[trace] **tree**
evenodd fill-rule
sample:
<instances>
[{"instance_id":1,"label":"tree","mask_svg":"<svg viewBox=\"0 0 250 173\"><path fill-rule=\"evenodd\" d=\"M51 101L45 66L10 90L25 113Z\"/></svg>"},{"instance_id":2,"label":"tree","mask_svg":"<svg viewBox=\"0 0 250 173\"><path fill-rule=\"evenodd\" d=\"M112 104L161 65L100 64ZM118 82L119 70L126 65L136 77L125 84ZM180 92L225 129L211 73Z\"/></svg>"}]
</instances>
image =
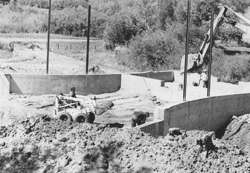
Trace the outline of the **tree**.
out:
<instances>
[{"instance_id":1,"label":"tree","mask_svg":"<svg viewBox=\"0 0 250 173\"><path fill-rule=\"evenodd\" d=\"M159 2L160 9L159 14L159 27L164 30L166 29L166 23L169 22L173 21L174 19L174 9L176 5L176 1L174 0L162 0L160 1Z\"/></svg>"},{"instance_id":2,"label":"tree","mask_svg":"<svg viewBox=\"0 0 250 173\"><path fill-rule=\"evenodd\" d=\"M237 0L221 0L221 3L224 5L226 5L234 9L236 12L245 13L247 9L248 9L250 5L250 1L248 0L239 0L241 1Z\"/></svg>"},{"instance_id":3,"label":"tree","mask_svg":"<svg viewBox=\"0 0 250 173\"><path fill-rule=\"evenodd\" d=\"M171 32L159 30L158 30L154 32L150 31L146 31L141 35L136 36L132 41L130 47L132 54L131 52L130 60L135 67L140 70L146 70L144 69L154 70L158 70L162 68L167 69L174 69L179 68L179 66L180 60L179 55L184 53L180 51L183 50L183 46L177 39L173 37Z\"/></svg>"},{"instance_id":4,"label":"tree","mask_svg":"<svg viewBox=\"0 0 250 173\"><path fill-rule=\"evenodd\" d=\"M147 28L142 24L137 15L133 14L128 12L129 13L119 13L111 17L111 18L108 22L107 26L105 30L104 36L107 42L113 45L117 44L128 45L130 41L130 39L137 35L138 34L143 33L141 32Z\"/></svg>"},{"instance_id":5,"label":"tree","mask_svg":"<svg viewBox=\"0 0 250 173\"><path fill-rule=\"evenodd\" d=\"M10 0L0 0L0 4L6 5L9 4Z\"/></svg>"}]
</instances>

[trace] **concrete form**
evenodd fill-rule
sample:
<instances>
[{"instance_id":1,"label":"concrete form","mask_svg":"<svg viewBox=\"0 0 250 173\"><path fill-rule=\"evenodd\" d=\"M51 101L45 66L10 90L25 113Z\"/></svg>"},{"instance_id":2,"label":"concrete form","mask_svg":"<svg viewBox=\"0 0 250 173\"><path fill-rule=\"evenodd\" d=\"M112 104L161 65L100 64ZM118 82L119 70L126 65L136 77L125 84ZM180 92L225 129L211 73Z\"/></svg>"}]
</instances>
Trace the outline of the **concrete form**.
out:
<instances>
[{"instance_id":1,"label":"concrete form","mask_svg":"<svg viewBox=\"0 0 250 173\"><path fill-rule=\"evenodd\" d=\"M174 77L174 72L172 71L162 71L160 72L149 72L135 73L131 73L131 75L133 75L143 77L154 79L162 80L166 82L174 82L175 78Z\"/></svg>"},{"instance_id":2,"label":"concrete form","mask_svg":"<svg viewBox=\"0 0 250 173\"><path fill-rule=\"evenodd\" d=\"M147 78L128 75L114 74L88 75L38 75L16 74L1 74L0 79L0 98L6 96L10 93L38 94L52 94L67 93L71 90L69 89L74 86L76 89L77 94L85 95L92 94L96 94L111 93L120 90L122 84L124 89L130 90L133 92L137 90L144 93L155 90L156 92L160 88L161 82L160 80L152 79ZM173 71L167 72L159 72L160 78L165 80L172 81L173 77ZM158 76L154 73L153 77Z\"/></svg>"},{"instance_id":3,"label":"concrete form","mask_svg":"<svg viewBox=\"0 0 250 173\"><path fill-rule=\"evenodd\" d=\"M167 76L160 77L160 80L145 77L141 77L137 75L122 75L118 74L106 75L34 75L12 74L0 74L0 98L6 96L10 93L46 94L51 94L68 93L72 86L76 87L77 94L83 94L81 95L111 93L120 90L125 90L129 92L145 95L149 95L156 96L164 100L177 103L172 105L163 107L156 107L154 115L154 121L139 126L140 130L150 133L154 136L165 135L168 133L168 129L172 127L178 127L187 130L194 130L192 129L214 131L223 125L228 122L233 115L237 116L245 114L250 112L250 95L248 90L243 91L248 93L244 94L217 96L215 95L222 95L229 92L216 91L212 89L211 95L215 96L206 98L206 89L188 86L187 102L182 102L182 90L178 90L178 83L167 82L163 88L162 85L162 80L166 79L170 81L173 79L172 72L166 72ZM221 82L217 87L226 90ZM193 100L189 99L189 93Z\"/></svg>"},{"instance_id":4,"label":"concrete form","mask_svg":"<svg viewBox=\"0 0 250 173\"><path fill-rule=\"evenodd\" d=\"M90 94L98 94L115 92L119 90L121 86L121 75L117 74L107 75L35 75L13 74L0 75L2 80L6 83L1 82L0 84L2 93L2 88L4 88L4 93L11 93L46 94L52 94L67 93L71 90L69 89L74 86L76 89L77 94L85 95ZM5 87L9 84L9 88ZM4 96L0 92L0 96Z\"/></svg>"},{"instance_id":5,"label":"concrete form","mask_svg":"<svg viewBox=\"0 0 250 173\"><path fill-rule=\"evenodd\" d=\"M0 75L0 97L7 97L9 95L10 91L10 85L9 80L10 82L10 77L9 75L1 74Z\"/></svg>"},{"instance_id":6,"label":"concrete form","mask_svg":"<svg viewBox=\"0 0 250 173\"><path fill-rule=\"evenodd\" d=\"M222 126L228 123L232 116L239 116L250 112L250 94L235 94L237 95L232 95L213 97L184 102L175 105L163 107L156 107L154 115L154 122L151 122L149 126L147 124L140 126L141 130L146 132L150 132L153 136L166 135L168 132L169 128L176 127L186 130L199 130L216 131Z\"/></svg>"}]
</instances>

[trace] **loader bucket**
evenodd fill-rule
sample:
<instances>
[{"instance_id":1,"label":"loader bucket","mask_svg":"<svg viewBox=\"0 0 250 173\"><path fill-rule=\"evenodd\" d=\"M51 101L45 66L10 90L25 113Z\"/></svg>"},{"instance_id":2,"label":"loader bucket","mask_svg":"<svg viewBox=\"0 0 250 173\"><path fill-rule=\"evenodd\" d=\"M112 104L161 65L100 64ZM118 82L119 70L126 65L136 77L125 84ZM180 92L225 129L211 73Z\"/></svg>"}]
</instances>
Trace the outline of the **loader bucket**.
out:
<instances>
[{"instance_id":1,"label":"loader bucket","mask_svg":"<svg viewBox=\"0 0 250 173\"><path fill-rule=\"evenodd\" d=\"M194 66L195 68L195 62L196 62L198 58L198 54L189 54L188 57L187 71L193 68ZM180 69L182 74L183 72L184 74L185 62L185 56L186 55L182 56L181 63L181 69Z\"/></svg>"},{"instance_id":2,"label":"loader bucket","mask_svg":"<svg viewBox=\"0 0 250 173\"><path fill-rule=\"evenodd\" d=\"M107 101L109 102L105 102L99 105L96 105L98 106L94 109L96 109L95 113L97 114L95 115L100 115L107 111L108 110L115 105L114 104L112 101Z\"/></svg>"}]
</instances>

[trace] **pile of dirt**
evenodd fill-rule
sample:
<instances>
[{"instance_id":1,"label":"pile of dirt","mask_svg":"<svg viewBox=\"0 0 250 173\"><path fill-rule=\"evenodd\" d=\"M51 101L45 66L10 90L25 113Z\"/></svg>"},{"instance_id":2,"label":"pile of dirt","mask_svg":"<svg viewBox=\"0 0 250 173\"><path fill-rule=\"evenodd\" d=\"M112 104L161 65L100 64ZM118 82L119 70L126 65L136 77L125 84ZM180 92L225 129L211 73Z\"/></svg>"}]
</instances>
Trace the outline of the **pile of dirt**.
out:
<instances>
[{"instance_id":1,"label":"pile of dirt","mask_svg":"<svg viewBox=\"0 0 250 173\"><path fill-rule=\"evenodd\" d=\"M74 173L81 172L207 172L211 171L218 172L226 172L230 171L246 172L250 172L250 159L247 158L248 153L243 151L235 145L230 144L223 140L215 139L213 141L218 150L211 151L206 159L206 151L202 150L197 141L204 135L209 134L209 132L201 131L183 131L178 135L168 135L164 137L155 138L146 133L142 132L136 128L116 128L110 125L64 122L57 119L53 119L45 115L35 118L21 119L10 125L0 127L0 172L70 172Z\"/></svg>"},{"instance_id":2,"label":"pile of dirt","mask_svg":"<svg viewBox=\"0 0 250 173\"><path fill-rule=\"evenodd\" d=\"M222 138L224 140L226 140L231 143L237 145L241 149L244 151L250 151L250 114L245 114L245 115L237 117L234 116L231 120L230 122L225 129Z\"/></svg>"}]
</instances>

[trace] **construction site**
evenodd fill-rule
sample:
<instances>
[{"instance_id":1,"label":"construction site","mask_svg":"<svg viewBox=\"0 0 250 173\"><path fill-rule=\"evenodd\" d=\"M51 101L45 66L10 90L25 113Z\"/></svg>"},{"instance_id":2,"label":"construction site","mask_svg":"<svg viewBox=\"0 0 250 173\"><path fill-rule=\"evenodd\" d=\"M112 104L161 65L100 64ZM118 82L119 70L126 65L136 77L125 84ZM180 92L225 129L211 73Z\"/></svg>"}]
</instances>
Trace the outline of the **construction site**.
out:
<instances>
[{"instance_id":1,"label":"construction site","mask_svg":"<svg viewBox=\"0 0 250 173\"><path fill-rule=\"evenodd\" d=\"M68 75L63 73L72 67L63 64L61 74L27 74L20 70L13 73L2 73L0 82L1 86L0 112L1 124L0 134L1 172L208 172L212 170L216 172L248 172L250 167L248 138L249 134L249 106L250 101L249 88L249 83L241 82L237 85L219 82L213 76L211 82L211 96L207 98L207 88L192 86L193 81L199 78L196 74L189 74L187 86L187 101L183 102L182 97L183 91L179 86L183 79L179 71L153 72L126 74L106 74ZM76 88L76 98L94 100L97 106L95 110L112 101L113 106L104 110L101 115L96 115L93 123L77 121L75 116L72 121L64 121L55 116L56 96L69 93L71 86ZM201 150L196 141L212 133L213 143L217 150L211 150L206 158L206 150ZM134 111L140 111L149 112L149 117L145 124L131 128L131 120ZM10 67L3 70L17 69L14 65L21 66L20 63L25 63L22 67L37 65L38 57L16 63L8 63L16 57L10 57L6 63L1 62L2 67ZM23 46L21 51L33 51L32 57L36 52ZM173 134L169 134L169 129L173 129ZM16 53L20 53L16 47ZM62 57L61 62L65 61Z\"/></svg>"},{"instance_id":2,"label":"construction site","mask_svg":"<svg viewBox=\"0 0 250 173\"><path fill-rule=\"evenodd\" d=\"M50 62L50 69L49 74L45 74L46 63L46 40L40 39L1 38L0 77L0 173L34 172L39 173L66 172L79 173L84 172L121 173L184 172L250 172L250 106L250 83L240 81L236 84L222 82L215 77L211 76L209 86L210 96L207 95L207 87L200 86L200 73L185 73L203 64L203 59L211 43L205 40L198 54L191 58L183 57L180 71L131 72L126 74L116 63L112 52L103 60L99 54L104 42L96 40L89 41L92 46L90 51L89 74L85 74L86 61L58 53L64 51L73 52L83 48L78 47L83 43L78 40L61 40L51 39ZM134 128L130 126L136 112L148 113L148 117ZM220 17L228 8L224 7L215 20L213 29L215 33ZM250 21L235 13L235 15L250 25ZM246 30L244 25L236 25L241 29ZM183 101L183 90L187 91ZM185 66L184 58L190 63ZM207 33L208 39L211 31ZM185 75L186 79L183 86Z\"/></svg>"}]
</instances>

